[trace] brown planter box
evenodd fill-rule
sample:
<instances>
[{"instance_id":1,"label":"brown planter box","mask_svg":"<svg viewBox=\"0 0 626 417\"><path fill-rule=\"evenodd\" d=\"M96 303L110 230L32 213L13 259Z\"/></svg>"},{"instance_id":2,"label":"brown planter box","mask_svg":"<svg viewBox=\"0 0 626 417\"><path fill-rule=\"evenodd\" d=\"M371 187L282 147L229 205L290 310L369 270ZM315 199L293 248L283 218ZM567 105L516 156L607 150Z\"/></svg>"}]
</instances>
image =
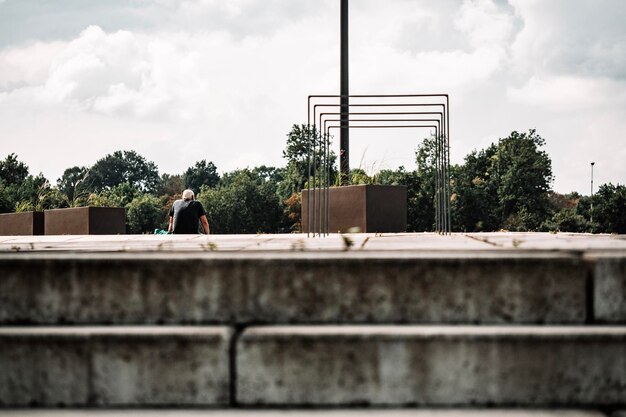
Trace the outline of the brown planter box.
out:
<instances>
[{"instance_id":1,"label":"brown planter box","mask_svg":"<svg viewBox=\"0 0 626 417\"><path fill-rule=\"evenodd\" d=\"M31 211L28 212L0 214L0 235L4 236L27 235L44 235L44 212L37 212Z\"/></svg>"},{"instance_id":2,"label":"brown planter box","mask_svg":"<svg viewBox=\"0 0 626 417\"><path fill-rule=\"evenodd\" d=\"M45 211L45 235L93 235L116 234L125 234L126 230L125 223L125 208L97 207L79 207L77 208L71 208L48 210Z\"/></svg>"},{"instance_id":3,"label":"brown planter box","mask_svg":"<svg viewBox=\"0 0 626 417\"><path fill-rule=\"evenodd\" d=\"M407 186L367 185L350 186L334 187L329 188L329 228L331 233L340 232L346 232L350 229L357 228L362 232L405 232L407 227ZM319 214L320 205L325 205L325 195L322 189L311 190L312 196L310 210L313 210L314 201ZM307 203L309 195L308 190L302 190L302 208L301 215L303 232L307 233Z\"/></svg>"}]
</instances>

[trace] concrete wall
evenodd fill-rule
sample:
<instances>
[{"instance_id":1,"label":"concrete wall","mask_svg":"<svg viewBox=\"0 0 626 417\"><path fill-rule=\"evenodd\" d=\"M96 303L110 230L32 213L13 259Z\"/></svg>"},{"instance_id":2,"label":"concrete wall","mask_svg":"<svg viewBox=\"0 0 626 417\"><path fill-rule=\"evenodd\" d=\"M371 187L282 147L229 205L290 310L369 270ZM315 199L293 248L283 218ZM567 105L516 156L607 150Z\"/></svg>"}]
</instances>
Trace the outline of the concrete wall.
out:
<instances>
[{"instance_id":1,"label":"concrete wall","mask_svg":"<svg viewBox=\"0 0 626 417\"><path fill-rule=\"evenodd\" d=\"M462 410L491 408L524 410L569 409L617 413L626 408L626 315L624 311L626 256L618 252L586 253L503 250L495 252L451 252L444 254L319 253L247 254L233 253L22 253L0 255L0 408L19 407L225 407L229 408L390 407L457 408Z\"/></svg>"}]
</instances>

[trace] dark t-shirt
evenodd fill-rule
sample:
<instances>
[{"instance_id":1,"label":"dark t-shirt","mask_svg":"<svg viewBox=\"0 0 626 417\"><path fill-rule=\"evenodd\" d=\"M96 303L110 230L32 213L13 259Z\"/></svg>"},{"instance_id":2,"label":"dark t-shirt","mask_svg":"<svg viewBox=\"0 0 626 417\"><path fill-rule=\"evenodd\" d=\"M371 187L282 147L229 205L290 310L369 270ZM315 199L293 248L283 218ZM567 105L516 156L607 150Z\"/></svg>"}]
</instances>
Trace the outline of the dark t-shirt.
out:
<instances>
[{"instance_id":1,"label":"dark t-shirt","mask_svg":"<svg viewBox=\"0 0 626 417\"><path fill-rule=\"evenodd\" d=\"M169 214L169 215L174 217L172 234L198 234L199 220L202 216L207 214L201 203L195 200L175 200Z\"/></svg>"}]
</instances>

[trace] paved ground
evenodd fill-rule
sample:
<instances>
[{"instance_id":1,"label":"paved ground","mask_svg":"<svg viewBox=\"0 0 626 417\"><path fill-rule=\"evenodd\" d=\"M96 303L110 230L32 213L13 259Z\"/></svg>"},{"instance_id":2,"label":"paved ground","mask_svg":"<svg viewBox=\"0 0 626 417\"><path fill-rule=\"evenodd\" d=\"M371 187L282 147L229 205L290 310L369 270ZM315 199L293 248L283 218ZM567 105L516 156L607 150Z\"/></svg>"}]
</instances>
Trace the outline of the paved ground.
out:
<instances>
[{"instance_id":1,"label":"paved ground","mask_svg":"<svg viewBox=\"0 0 626 417\"><path fill-rule=\"evenodd\" d=\"M453 234L446 236L429 233L370 234L332 234L326 237L311 237L301 234L218 235L160 235L48 236L0 236L0 253L31 252L199 252L309 252L362 251L393 252L515 250L567 251L611 251L626 252L626 235L600 235L557 233L516 233L498 232L492 233Z\"/></svg>"}]
</instances>

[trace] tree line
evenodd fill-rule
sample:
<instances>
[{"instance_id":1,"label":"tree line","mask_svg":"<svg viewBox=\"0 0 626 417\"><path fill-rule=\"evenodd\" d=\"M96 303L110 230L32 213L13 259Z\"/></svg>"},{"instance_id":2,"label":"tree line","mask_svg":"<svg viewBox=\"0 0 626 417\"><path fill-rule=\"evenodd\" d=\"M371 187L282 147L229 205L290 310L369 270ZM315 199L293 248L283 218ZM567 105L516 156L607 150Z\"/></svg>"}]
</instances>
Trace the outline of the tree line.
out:
<instances>
[{"instance_id":1,"label":"tree line","mask_svg":"<svg viewBox=\"0 0 626 417\"><path fill-rule=\"evenodd\" d=\"M127 216L127 232L132 233L150 233L157 228L166 228L169 209L185 187L194 190L207 211L212 233L287 233L300 231L300 191L307 186L309 178L307 152L308 138L320 136L318 132L303 125L294 125L288 135L283 155L285 167L262 166L234 170L220 175L216 166L205 159L196 162L180 174L160 174L157 165L134 151L116 151L100 159L92 166L75 166L66 169L53 185L42 174L32 175L27 166L12 153L0 162L0 213L87 206L125 207ZM453 231L466 232L508 230L513 231L589 232L594 233L626 233L626 185L602 184L593 196L584 196L577 193L560 194L552 190L553 175L550 156L543 149L545 141L534 129L523 133L513 132L485 149L473 151L465 157L463 163L451 166L451 203ZM403 167L393 170L382 170L374 174L358 168L351 170L350 181L354 184L406 185L408 194L408 231L433 231L435 223L434 200L436 179L435 154L435 138L423 139L415 151L416 168L410 171ZM331 181L337 181L336 156L331 153ZM316 153L313 157L314 165L320 165L322 156Z\"/></svg>"}]
</instances>

